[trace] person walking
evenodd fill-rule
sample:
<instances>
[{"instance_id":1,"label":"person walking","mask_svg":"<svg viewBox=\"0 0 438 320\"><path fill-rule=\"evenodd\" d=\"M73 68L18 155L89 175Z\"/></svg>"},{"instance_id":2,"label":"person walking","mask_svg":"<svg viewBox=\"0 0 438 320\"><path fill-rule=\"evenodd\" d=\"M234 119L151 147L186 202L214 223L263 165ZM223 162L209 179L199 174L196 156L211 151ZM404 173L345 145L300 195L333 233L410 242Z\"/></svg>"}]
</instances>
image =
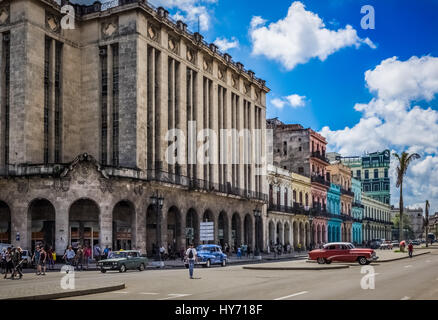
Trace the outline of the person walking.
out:
<instances>
[{"instance_id":1,"label":"person walking","mask_svg":"<svg viewBox=\"0 0 438 320\"><path fill-rule=\"evenodd\" d=\"M5 274L4 279L7 279L8 271L10 271L11 273L11 279L12 277L12 258L12 248L10 247L8 247L6 252L5 255Z\"/></svg>"},{"instance_id":2,"label":"person walking","mask_svg":"<svg viewBox=\"0 0 438 320\"><path fill-rule=\"evenodd\" d=\"M412 258L413 256L413 246L412 242L409 242L408 249L409 257Z\"/></svg>"},{"instance_id":3,"label":"person walking","mask_svg":"<svg viewBox=\"0 0 438 320\"><path fill-rule=\"evenodd\" d=\"M66 251L63 257L67 265L71 265L73 264L73 260L75 256L75 254L74 249L73 251L71 244Z\"/></svg>"},{"instance_id":4,"label":"person walking","mask_svg":"<svg viewBox=\"0 0 438 320\"><path fill-rule=\"evenodd\" d=\"M241 259L242 253L241 247L238 247L237 250L237 255L238 259Z\"/></svg>"},{"instance_id":5,"label":"person walking","mask_svg":"<svg viewBox=\"0 0 438 320\"><path fill-rule=\"evenodd\" d=\"M188 250L187 248L186 255L189 266L189 273L190 279L193 279L193 275L195 263L197 260L197 252L192 243L190 246Z\"/></svg>"},{"instance_id":6,"label":"person walking","mask_svg":"<svg viewBox=\"0 0 438 320\"><path fill-rule=\"evenodd\" d=\"M87 245L86 247L85 245L84 254L84 263L86 267L87 271L89 267L89 261L91 258L91 248Z\"/></svg>"},{"instance_id":7,"label":"person walking","mask_svg":"<svg viewBox=\"0 0 438 320\"><path fill-rule=\"evenodd\" d=\"M76 264L78 272L79 271L83 271L83 256L84 258L83 250L81 246L78 246L78 248L76 252L75 259ZM80 265L80 270L79 268Z\"/></svg>"},{"instance_id":8,"label":"person walking","mask_svg":"<svg viewBox=\"0 0 438 320\"><path fill-rule=\"evenodd\" d=\"M1 253L0 262L1 270L1 274L3 274L5 272L6 268L6 248L4 248Z\"/></svg>"},{"instance_id":9,"label":"person walking","mask_svg":"<svg viewBox=\"0 0 438 320\"><path fill-rule=\"evenodd\" d=\"M40 247L38 246L36 246L32 259L33 263L35 264L36 270L36 275L40 275L41 273L40 256Z\"/></svg>"},{"instance_id":10,"label":"person walking","mask_svg":"<svg viewBox=\"0 0 438 320\"><path fill-rule=\"evenodd\" d=\"M110 250L108 246L106 246L103 252L104 259L108 259L109 255L109 250Z\"/></svg>"},{"instance_id":11,"label":"person walking","mask_svg":"<svg viewBox=\"0 0 438 320\"><path fill-rule=\"evenodd\" d=\"M45 250L43 246L40 250L40 260L39 258L40 264L40 275L42 270L42 275L45 275L46 271L47 256L47 252Z\"/></svg>"},{"instance_id":12,"label":"person walking","mask_svg":"<svg viewBox=\"0 0 438 320\"><path fill-rule=\"evenodd\" d=\"M51 247L46 251L47 255L47 259L48 267L49 270L53 270L54 268L53 252L54 252L52 247Z\"/></svg>"},{"instance_id":13,"label":"person walking","mask_svg":"<svg viewBox=\"0 0 438 320\"><path fill-rule=\"evenodd\" d=\"M94 258L97 263L100 260L102 251L101 250L100 246L97 243L94 247L93 254L94 252Z\"/></svg>"},{"instance_id":14,"label":"person walking","mask_svg":"<svg viewBox=\"0 0 438 320\"><path fill-rule=\"evenodd\" d=\"M23 276L22 269L23 258L22 260L22 251L21 247L17 247L12 257L13 266L14 268L13 272L11 276L11 279L14 279L16 274L18 273L19 274L19 278L20 280Z\"/></svg>"}]
</instances>

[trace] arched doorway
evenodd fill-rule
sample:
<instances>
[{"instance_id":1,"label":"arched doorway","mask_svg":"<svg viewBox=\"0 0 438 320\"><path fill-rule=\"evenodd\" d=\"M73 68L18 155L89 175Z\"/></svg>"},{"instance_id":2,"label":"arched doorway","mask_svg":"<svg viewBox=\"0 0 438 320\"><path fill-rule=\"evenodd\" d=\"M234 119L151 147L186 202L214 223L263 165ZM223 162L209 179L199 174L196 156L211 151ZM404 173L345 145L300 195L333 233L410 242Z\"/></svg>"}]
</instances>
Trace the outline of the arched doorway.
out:
<instances>
[{"instance_id":1,"label":"arched doorway","mask_svg":"<svg viewBox=\"0 0 438 320\"><path fill-rule=\"evenodd\" d=\"M232 217L232 243L236 252L237 248L237 247L241 245L241 221L240 217L238 213L234 213Z\"/></svg>"},{"instance_id":2,"label":"arched doorway","mask_svg":"<svg viewBox=\"0 0 438 320\"><path fill-rule=\"evenodd\" d=\"M214 224L214 218L213 214L210 210L206 210L203 215L202 222L213 222ZM209 240L207 241L203 240L202 243L205 244L214 244L214 233L213 236L213 240Z\"/></svg>"},{"instance_id":3,"label":"arched doorway","mask_svg":"<svg viewBox=\"0 0 438 320\"><path fill-rule=\"evenodd\" d=\"M126 250L131 250L134 242L132 230L135 228L134 224L135 210L134 206L131 202L127 201L119 201L115 206L113 210L113 241L112 250L117 251L121 249Z\"/></svg>"},{"instance_id":4,"label":"arched doorway","mask_svg":"<svg viewBox=\"0 0 438 320\"><path fill-rule=\"evenodd\" d=\"M279 222L277 222L276 231L276 244L283 244L283 227L281 223Z\"/></svg>"},{"instance_id":5,"label":"arched doorway","mask_svg":"<svg viewBox=\"0 0 438 320\"><path fill-rule=\"evenodd\" d=\"M93 201L89 199L79 199L72 204L69 211L70 239L70 243L75 249L79 246L90 246L93 253L93 246L99 243L100 227L99 223L100 211L98 205Z\"/></svg>"},{"instance_id":6,"label":"arched doorway","mask_svg":"<svg viewBox=\"0 0 438 320\"><path fill-rule=\"evenodd\" d=\"M220 212L218 219L218 238L221 246L224 247L225 243L226 243L229 241L228 232L228 221L226 212L222 211L223 212Z\"/></svg>"},{"instance_id":7,"label":"arched doorway","mask_svg":"<svg viewBox=\"0 0 438 320\"><path fill-rule=\"evenodd\" d=\"M269 223L269 246L272 246L275 242L275 226L273 221L271 220Z\"/></svg>"},{"instance_id":8,"label":"arched doorway","mask_svg":"<svg viewBox=\"0 0 438 320\"><path fill-rule=\"evenodd\" d=\"M302 250L305 246L305 242L306 236L305 231L305 227L303 223L304 222L300 222L300 241L299 239L301 246Z\"/></svg>"},{"instance_id":9,"label":"arched doorway","mask_svg":"<svg viewBox=\"0 0 438 320\"><path fill-rule=\"evenodd\" d=\"M173 206L168 210L167 219L167 233L168 255L174 256L180 250L181 246L181 220L181 216L180 212L177 207Z\"/></svg>"},{"instance_id":10,"label":"arched doorway","mask_svg":"<svg viewBox=\"0 0 438 320\"><path fill-rule=\"evenodd\" d=\"M55 209L51 202L45 199L34 199L30 204L28 210L28 230L31 237L31 250L33 251L37 245L42 245L47 248L51 247L56 251L55 244Z\"/></svg>"},{"instance_id":11,"label":"arched doorway","mask_svg":"<svg viewBox=\"0 0 438 320\"><path fill-rule=\"evenodd\" d=\"M299 241L299 233L298 224L295 220L293 223L293 245L295 249L297 248Z\"/></svg>"},{"instance_id":12,"label":"arched doorway","mask_svg":"<svg viewBox=\"0 0 438 320\"><path fill-rule=\"evenodd\" d=\"M199 225L197 212L193 209L192 208L188 210L186 217L186 227L185 232L186 244L187 248L190 244L194 244L194 246L198 246L199 244Z\"/></svg>"},{"instance_id":13,"label":"arched doorway","mask_svg":"<svg viewBox=\"0 0 438 320\"><path fill-rule=\"evenodd\" d=\"M148 206L146 214L146 246L147 254L150 258L150 256L154 256L158 254L157 250L158 242L157 244L159 233L159 232L157 224L157 214L156 207L152 204Z\"/></svg>"},{"instance_id":14,"label":"arched doorway","mask_svg":"<svg viewBox=\"0 0 438 320\"><path fill-rule=\"evenodd\" d=\"M0 243L4 243L11 244L11 212L9 207L6 202L0 201Z\"/></svg>"},{"instance_id":15,"label":"arched doorway","mask_svg":"<svg viewBox=\"0 0 438 320\"><path fill-rule=\"evenodd\" d=\"M290 244L290 226L288 222L286 222L284 228L284 244Z\"/></svg>"},{"instance_id":16,"label":"arched doorway","mask_svg":"<svg viewBox=\"0 0 438 320\"><path fill-rule=\"evenodd\" d=\"M252 239L253 233L253 225L251 216L248 214L246 214L244 220L244 244L245 244L251 247L252 251L254 248Z\"/></svg>"}]
</instances>

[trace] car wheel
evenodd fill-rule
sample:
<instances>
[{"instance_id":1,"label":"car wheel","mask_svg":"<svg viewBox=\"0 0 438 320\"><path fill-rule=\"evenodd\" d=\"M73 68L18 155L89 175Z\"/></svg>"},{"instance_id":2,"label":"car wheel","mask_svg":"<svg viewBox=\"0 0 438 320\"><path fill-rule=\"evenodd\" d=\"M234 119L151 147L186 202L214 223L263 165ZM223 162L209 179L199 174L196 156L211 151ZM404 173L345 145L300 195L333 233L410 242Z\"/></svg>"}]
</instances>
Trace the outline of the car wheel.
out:
<instances>
[{"instance_id":1,"label":"car wheel","mask_svg":"<svg viewBox=\"0 0 438 320\"><path fill-rule=\"evenodd\" d=\"M145 265L142 263L141 263L138 269L140 270L138 271L144 271L145 269Z\"/></svg>"},{"instance_id":2,"label":"car wheel","mask_svg":"<svg viewBox=\"0 0 438 320\"><path fill-rule=\"evenodd\" d=\"M327 264L331 264L333 262L331 260L325 259L325 263Z\"/></svg>"},{"instance_id":3,"label":"car wheel","mask_svg":"<svg viewBox=\"0 0 438 320\"><path fill-rule=\"evenodd\" d=\"M103 269L101 269L101 273L106 273L107 270Z\"/></svg>"},{"instance_id":4,"label":"car wheel","mask_svg":"<svg viewBox=\"0 0 438 320\"><path fill-rule=\"evenodd\" d=\"M126 272L126 266L125 265L121 265L120 269L119 270L120 273Z\"/></svg>"},{"instance_id":5,"label":"car wheel","mask_svg":"<svg viewBox=\"0 0 438 320\"><path fill-rule=\"evenodd\" d=\"M359 257L358 260L359 264L362 265L366 265L368 261L367 260L365 257Z\"/></svg>"},{"instance_id":6,"label":"car wheel","mask_svg":"<svg viewBox=\"0 0 438 320\"><path fill-rule=\"evenodd\" d=\"M222 263L222 267L225 267L226 265L226 259L223 259Z\"/></svg>"},{"instance_id":7,"label":"car wheel","mask_svg":"<svg viewBox=\"0 0 438 320\"><path fill-rule=\"evenodd\" d=\"M210 268L211 264L211 261L208 259L205 266L207 267L205 268Z\"/></svg>"},{"instance_id":8,"label":"car wheel","mask_svg":"<svg viewBox=\"0 0 438 320\"><path fill-rule=\"evenodd\" d=\"M325 259L321 257L317 258L318 265L319 264L325 264Z\"/></svg>"}]
</instances>

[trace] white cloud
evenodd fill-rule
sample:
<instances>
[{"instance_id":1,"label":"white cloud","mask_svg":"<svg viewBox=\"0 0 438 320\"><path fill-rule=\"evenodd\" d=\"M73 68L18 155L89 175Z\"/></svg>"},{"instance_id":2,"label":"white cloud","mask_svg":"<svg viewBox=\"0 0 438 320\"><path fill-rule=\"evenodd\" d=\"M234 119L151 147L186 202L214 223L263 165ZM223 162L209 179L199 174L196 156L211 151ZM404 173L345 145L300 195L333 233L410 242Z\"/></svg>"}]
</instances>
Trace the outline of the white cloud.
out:
<instances>
[{"instance_id":1,"label":"white cloud","mask_svg":"<svg viewBox=\"0 0 438 320\"><path fill-rule=\"evenodd\" d=\"M282 109L285 105L289 105L290 107L295 108L304 107L306 103L306 97L295 94L294 94L280 98L275 98L271 100L271 103L277 108Z\"/></svg>"},{"instance_id":2,"label":"white cloud","mask_svg":"<svg viewBox=\"0 0 438 320\"><path fill-rule=\"evenodd\" d=\"M218 46L219 49L224 52L228 51L230 49L239 47L239 41L234 37L232 37L231 40L229 40L225 38L217 38L214 42L214 44Z\"/></svg>"},{"instance_id":3,"label":"white cloud","mask_svg":"<svg viewBox=\"0 0 438 320\"><path fill-rule=\"evenodd\" d=\"M253 46L253 54L259 55L263 55L270 59L278 61L288 70L292 70L296 65L305 63L311 59L316 57L323 61L330 55L339 50L345 47L354 46L357 48L362 44L366 44L374 49L375 46L370 39L362 39L357 36L356 30L349 25L342 29L334 30L327 29L323 21L317 14L306 10L304 5L300 1L296 1L290 6L286 17L270 24L266 26L266 20L258 16L253 17L250 26L250 35Z\"/></svg>"},{"instance_id":4,"label":"white cloud","mask_svg":"<svg viewBox=\"0 0 438 320\"><path fill-rule=\"evenodd\" d=\"M384 60L376 68L365 73L366 84L370 91L376 95L369 103L356 104L353 108L362 113L362 117L356 125L339 130L332 130L328 127L324 127L321 132L328 140L329 148L344 155L359 155L366 151L372 152L389 148L398 153L406 150L411 153L416 152L420 154L422 158L413 162L408 171L404 185L404 200L406 205L418 204L427 199L431 202L431 206L438 210L438 182L433 173L438 171L438 111L431 108L423 108L415 104L416 101L431 101L438 93L438 58L427 56L419 58L414 56L405 61L400 61L396 57ZM398 206L399 191L395 186L395 162L393 158L390 173L391 179L392 203Z\"/></svg>"},{"instance_id":5,"label":"white cloud","mask_svg":"<svg viewBox=\"0 0 438 320\"><path fill-rule=\"evenodd\" d=\"M149 0L153 5L157 6L161 6L169 10L177 10L172 16L175 20L182 20L186 22L192 30L197 30L198 20L199 18L199 24L202 31L208 30L210 26L210 16L208 6L217 2L217 0Z\"/></svg>"}]
</instances>

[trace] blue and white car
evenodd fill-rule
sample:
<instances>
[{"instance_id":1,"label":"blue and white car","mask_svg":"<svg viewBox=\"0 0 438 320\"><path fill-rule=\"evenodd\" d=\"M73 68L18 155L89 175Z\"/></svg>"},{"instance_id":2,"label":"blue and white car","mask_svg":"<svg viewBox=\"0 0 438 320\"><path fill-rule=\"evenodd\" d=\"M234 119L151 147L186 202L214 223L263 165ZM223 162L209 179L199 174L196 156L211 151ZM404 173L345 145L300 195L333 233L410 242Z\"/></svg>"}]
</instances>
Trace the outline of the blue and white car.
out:
<instances>
[{"instance_id":1,"label":"blue and white car","mask_svg":"<svg viewBox=\"0 0 438 320\"><path fill-rule=\"evenodd\" d=\"M214 264L219 264L223 267L225 267L227 263L227 255L223 253L221 247L217 245L201 245L196 248L197 254L197 264L207 268ZM187 268L189 267L187 259L185 261L185 267Z\"/></svg>"}]
</instances>

